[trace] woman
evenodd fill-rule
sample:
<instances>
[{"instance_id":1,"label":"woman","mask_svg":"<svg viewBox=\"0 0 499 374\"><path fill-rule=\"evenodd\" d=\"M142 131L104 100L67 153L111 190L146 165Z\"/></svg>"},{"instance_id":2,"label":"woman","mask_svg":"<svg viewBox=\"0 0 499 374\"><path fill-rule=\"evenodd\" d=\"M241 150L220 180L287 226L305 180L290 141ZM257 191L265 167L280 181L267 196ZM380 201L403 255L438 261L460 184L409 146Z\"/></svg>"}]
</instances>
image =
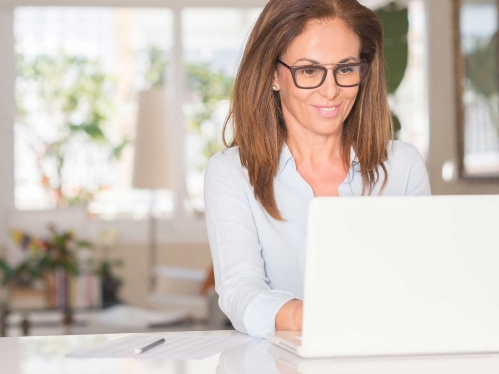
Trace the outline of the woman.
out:
<instances>
[{"instance_id":1,"label":"woman","mask_svg":"<svg viewBox=\"0 0 499 374\"><path fill-rule=\"evenodd\" d=\"M260 16L249 38L235 83L230 113L225 125L232 124L232 140L227 149L217 154L210 160L205 177L206 218L220 306L230 319L236 329L255 337L263 337L276 330L301 330L304 262L306 235L307 205L316 196L429 195L430 189L425 164L417 150L409 144L389 140L393 133L384 73L382 23L375 13L353 0L270 0Z\"/></svg>"}]
</instances>

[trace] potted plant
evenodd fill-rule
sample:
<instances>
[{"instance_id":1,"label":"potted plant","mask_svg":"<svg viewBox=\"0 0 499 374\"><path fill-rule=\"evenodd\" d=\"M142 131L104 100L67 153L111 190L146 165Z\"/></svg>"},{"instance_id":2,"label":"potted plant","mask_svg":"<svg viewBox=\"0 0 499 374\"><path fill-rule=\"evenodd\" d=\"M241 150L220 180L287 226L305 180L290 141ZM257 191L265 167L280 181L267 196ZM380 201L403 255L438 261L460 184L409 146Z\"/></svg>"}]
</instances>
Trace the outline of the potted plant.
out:
<instances>
[{"instance_id":1,"label":"potted plant","mask_svg":"<svg viewBox=\"0 0 499 374\"><path fill-rule=\"evenodd\" d=\"M101 231L98 236L97 248L100 253L98 260L95 267L95 273L99 278L101 282L102 306L105 308L121 302L120 301L118 295L119 290L122 284L122 280L118 277L116 275L113 269L119 267L123 267L123 261L120 259L113 258L111 253L116 246L118 233L115 229L109 228Z\"/></svg>"},{"instance_id":2,"label":"potted plant","mask_svg":"<svg viewBox=\"0 0 499 374\"><path fill-rule=\"evenodd\" d=\"M90 242L76 238L74 231L64 231L58 232L54 225L49 225L50 236L43 238L38 238L19 231L12 231L11 236L14 242L21 246L26 253L25 260L16 266L11 268L4 260L0 263L4 276L2 282L10 288L16 284L32 285L36 281L44 281L48 308L56 308L59 297L61 302L60 307L69 308L70 293L69 278L79 274L80 270L77 251L84 248L92 248L93 246ZM56 277L58 273L60 282L59 295L56 294Z\"/></svg>"}]
</instances>

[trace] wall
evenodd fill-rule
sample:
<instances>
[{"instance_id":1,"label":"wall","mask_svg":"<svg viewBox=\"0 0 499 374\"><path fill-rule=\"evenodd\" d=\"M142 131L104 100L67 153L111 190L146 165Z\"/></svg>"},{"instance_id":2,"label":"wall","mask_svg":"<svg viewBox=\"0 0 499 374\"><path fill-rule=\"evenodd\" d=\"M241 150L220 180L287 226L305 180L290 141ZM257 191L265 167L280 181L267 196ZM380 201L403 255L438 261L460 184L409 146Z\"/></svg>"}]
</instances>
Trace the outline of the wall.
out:
<instances>
[{"instance_id":1,"label":"wall","mask_svg":"<svg viewBox=\"0 0 499 374\"><path fill-rule=\"evenodd\" d=\"M0 8L0 64L1 68L0 81L0 190L0 246L4 244L6 239L7 231L8 210L14 207L14 191L12 187L14 184L14 168L13 161L14 144L13 140L14 136L14 130L13 126L15 114L15 102L13 89L15 80L15 68L13 63L14 57L13 28L13 18L11 10L3 10Z\"/></svg>"}]
</instances>

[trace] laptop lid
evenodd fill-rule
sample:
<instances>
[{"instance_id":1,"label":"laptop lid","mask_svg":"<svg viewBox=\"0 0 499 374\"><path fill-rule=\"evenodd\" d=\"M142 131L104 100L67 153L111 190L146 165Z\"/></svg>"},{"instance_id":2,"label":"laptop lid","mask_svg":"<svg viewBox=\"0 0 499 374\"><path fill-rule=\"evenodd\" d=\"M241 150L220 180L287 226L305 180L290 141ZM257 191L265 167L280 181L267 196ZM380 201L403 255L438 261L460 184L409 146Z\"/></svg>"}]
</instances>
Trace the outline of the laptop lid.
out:
<instances>
[{"instance_id":1,"label":"laptop lid","mask_svg":"<svg viewBox=\"0 0 499 374\"><path fill-rule=\"evenodd\" d=\"M309 208L308 237L305 276L302 355L312 357L405 354L465 353L499 351L499 196L431 196L427 197L316 198L312 201Z\"/></svg>"}]
</instances>

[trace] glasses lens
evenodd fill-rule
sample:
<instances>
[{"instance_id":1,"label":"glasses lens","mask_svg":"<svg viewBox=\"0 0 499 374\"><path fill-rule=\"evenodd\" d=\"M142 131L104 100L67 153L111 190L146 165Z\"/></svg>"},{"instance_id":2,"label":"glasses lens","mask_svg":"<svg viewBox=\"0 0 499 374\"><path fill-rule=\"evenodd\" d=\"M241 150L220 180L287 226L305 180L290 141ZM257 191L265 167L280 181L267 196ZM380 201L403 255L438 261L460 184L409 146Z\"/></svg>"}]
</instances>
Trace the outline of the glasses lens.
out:
<instances>
[{"instance_id":1,"label":"glasses lens","mask_svg":"<svg viewBox=\"0 0 499 374\"><path fill-rule=\"evenodd\" d=\"M321 82L325 73L323 69L311 67L305 67L296 70L295 75L296 82L299 87L308 88L318 86Z\"/></svg>"},{"instance_id":2,"label":"glasses lens","mask_svg":"<svg viewBox=\"0 0 499 374\"><path fill-rule=\"evenodd\" d=\"M346 65L344 66L339 66L334 70L336 79L338 85L345 86L349 86L356 85L360 83L363 75L363 70L362 66L356 66Z\"/></svg>"}]
</instances>

